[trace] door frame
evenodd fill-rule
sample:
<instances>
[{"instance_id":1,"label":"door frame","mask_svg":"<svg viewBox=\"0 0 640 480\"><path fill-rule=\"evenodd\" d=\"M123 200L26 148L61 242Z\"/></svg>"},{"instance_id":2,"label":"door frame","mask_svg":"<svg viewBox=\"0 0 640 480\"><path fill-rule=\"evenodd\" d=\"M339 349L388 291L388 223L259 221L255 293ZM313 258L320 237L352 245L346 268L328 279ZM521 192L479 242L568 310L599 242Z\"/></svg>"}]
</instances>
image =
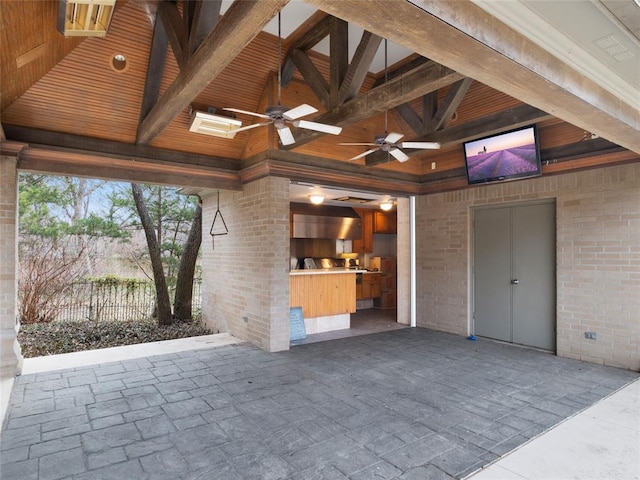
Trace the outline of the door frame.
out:
<instances>
[{"instance_id":1,"label":"door frame","mask_svg":"<svg viewBox=\"0 0 640 480\"><path fill-rule=\"evenodd\" d=\"M483 210L488 210L498 208L508 208L525 206L546 205L553 204L556 217L554 225L555 250L554 255L555 260L554 277L557 286L557 201L556 197L551 197L525 201L501 202L472 206L469 207L469 237L468 292L468 331L470 336L475 335L475 277L474 273L475 261L475 223L476 211ZM556 336L556 349L553 353L557 353L557 287L555 302L556 306L555 325L554 332ZM537 347L525 347L534 349Z\"/></svg>"}]
</instances>

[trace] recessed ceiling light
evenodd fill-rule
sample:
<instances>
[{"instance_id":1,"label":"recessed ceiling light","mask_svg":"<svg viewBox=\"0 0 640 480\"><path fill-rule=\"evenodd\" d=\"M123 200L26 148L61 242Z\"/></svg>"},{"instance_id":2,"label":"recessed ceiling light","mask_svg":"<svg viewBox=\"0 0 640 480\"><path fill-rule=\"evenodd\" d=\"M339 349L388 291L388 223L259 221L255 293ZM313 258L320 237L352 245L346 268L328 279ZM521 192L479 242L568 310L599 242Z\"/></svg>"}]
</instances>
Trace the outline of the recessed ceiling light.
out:
<instances>
[{"instance_id":1,"label":"recessed ceiling light","mask_svg":"<svg viewBox=\"0 0 640 480\"><path fill-rule=\"evenodd\" d=\"M117 72L123 72L127 70L128 66L128 62L126 56L122 54L114 54L111 60L111 65L113 69Z\"/></svg>"}]
</instances>

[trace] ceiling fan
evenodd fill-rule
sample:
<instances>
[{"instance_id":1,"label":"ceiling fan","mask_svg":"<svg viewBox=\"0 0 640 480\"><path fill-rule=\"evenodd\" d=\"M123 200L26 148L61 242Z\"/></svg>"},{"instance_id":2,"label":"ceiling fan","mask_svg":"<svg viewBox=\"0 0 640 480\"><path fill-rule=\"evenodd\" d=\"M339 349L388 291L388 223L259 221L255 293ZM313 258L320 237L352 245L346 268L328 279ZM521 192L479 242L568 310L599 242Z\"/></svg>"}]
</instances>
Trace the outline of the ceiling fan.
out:
<instances>
[{"instance_id":1,"label":"ceiling fan","mask_svg":"<svg viewBox=\"0 0 640 480\"><path fill-rule=\"evenodd\" d=\"M376 136L373 143L340 143L340 145L351 146L367 146L374 147L356 156L349 159L351 161L359 159L380 150L391 155L400 162L404 162L409 160L409 156L404 153L401 148L420 149L439 149L441 145L436 142L399 142L404 135L400 133L391 132L387 133L388 113L385 109L384 126L385 133ZM387 81L387 38L385 40L385 84Z\"/></svg>"},{"instance_id":2,"label":"ceiling fan","mask_svg":"<svg viewBox=\"0 0 640 480\"><path fill-rule=\"evenodd\" d=\"M300 120L300 118L319 111L311 105L305 104L292 108L281 105L281 51L282 47L281 26L281 11L278 14L278 105L268 106L264 114L233 108L224 108L224 110L258 117L265 120L265 121L231 130L228 133L234 133L247 130L258 127L273 124L283 145L290 145L295 143L295 139L288 125L289 123L296 127L337 135L341 133L342 127L304 120Z\"/></svg>"},{"instance_id":3,"label":"ceiling fan","mask_svg":"<svg viewBox=\"0 0 640 480\"><path fill-rule=\"evenodd\" d=\"M370 146L375 147L349 159L350 161L359 159L379 150L387 152L400 162L404 162L410 159L400 148L425 149L440 149L440 144L436 142L398 142L405 135L392 132L375 136L374 143L342 143L339 145L364 146Z\"/></svg>"}]
</instances>

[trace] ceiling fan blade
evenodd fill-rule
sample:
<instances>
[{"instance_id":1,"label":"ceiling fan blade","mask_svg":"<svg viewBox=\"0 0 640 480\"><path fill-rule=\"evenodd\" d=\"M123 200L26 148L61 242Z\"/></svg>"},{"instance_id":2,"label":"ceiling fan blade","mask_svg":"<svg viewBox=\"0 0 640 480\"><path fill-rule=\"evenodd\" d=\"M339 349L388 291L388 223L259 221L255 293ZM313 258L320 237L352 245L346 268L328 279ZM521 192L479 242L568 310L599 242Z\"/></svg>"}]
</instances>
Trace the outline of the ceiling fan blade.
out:
<instances>
[{"instance_id":1,"label":"ceiling fan blade","mask_svg":"<svg viewBox=\"0 0 640 480\"><path fill-rule=\"evenodd\" d=\"M339 143L339 145L344 146L378 146L378 144L372 143Z\"/></svg>"},{"instance_id":2,"label":"ceiling fan blade","mask_svg":"<svg viewBox=\"0 0 640 480\"><path fill-rule=\"evenodd\" d=\"M298 106L283 113L283 117L288 120L295 120L301 117L314 113L318 111L317 109L307 104L302 104Z\"/></svg>"},{"instance_id":3,"label":"ceiling fan blade","mask_svg":"<svg viewBox=\"0 0 640 480\"><path fill-rule=\"evenodd\" d=\"M271 118L267 115L262 114L254 112L247 111L233 108L223 108L223 110L238 113L255 116L262 118L268 119Z\"/></svg>"},{"instance_id":4,"label":"ceiling fan blade","mask_svg":"<svg viewBox=\"0 0 640 480\"><path fill-rule=\"evenodd\" d=\"M391 132L385 137L384 141L387 143L394 144L400 140L404 135L399 133Z\"/></svg>"},{"instance_id":5,"label":"ceiling fan blade","mask_svg":"<svg viewBox=\"0 0 640 480\"><path fill-rule=\"evenodd\" d=\"M261 123L257 123L242 127L241 127L227 131L226 133L235 133L247 130L258 127L263 126L269 125L271 122L259 122Z\"/></svg>"},{"instance_id":6,"label":"ceiling fan blade","mask_svg":"<svg viewBox=\"0 0 640 480\"><path fill-rule=\"evenodd\" d=\"M342 131L342 127L341 127L320 123L303 120L298 120L293 122L294 126L298 127L335 135L339 135Z\"/></svg>"},{"instance_id":7,"label":"ceiling fan blade","mask_svg":"<svg viewBox=\"0 0 640 480\"><path fill-rule=\"evenodd\" d=\"M400 162L404 162L410 159L409 158L402 150L401 150L396 148L390 150L389 153Z\"/></svg>"},{"instance_id":8,"label":"ceiling fan blade","mask_svg":"<svg viewBox=\"0 0 640 480\"><path fill-rule=\"evenodd\" d=\"M378 148L380 147L369 150L368 150L356 156L349 159L349 161L351 161L359 159L364 157L379 150L381 148Z\"/></svg>"},{"instance_id":9,"label":"ceiling fan blade","mask_svg":"<svg viewBox=\"0 0 640 480\"><path fill-rule=\"evenodd\" d=\"M291 131L287 126L281 128L277 128L277 132L283 145L290 145L295 143L295 140Z\"/></svg>"},{"instance_id":10,"label":"ceiling fan blade","mask_svg":"<svg viewBox=\"0 0 640 480\"><path fill-rule=\"evenodd\" d=\"M441 146L441 144L437 142L403 142L398 145L402 148L426 149L439 149Z\"/></svg>"}]
</instances>

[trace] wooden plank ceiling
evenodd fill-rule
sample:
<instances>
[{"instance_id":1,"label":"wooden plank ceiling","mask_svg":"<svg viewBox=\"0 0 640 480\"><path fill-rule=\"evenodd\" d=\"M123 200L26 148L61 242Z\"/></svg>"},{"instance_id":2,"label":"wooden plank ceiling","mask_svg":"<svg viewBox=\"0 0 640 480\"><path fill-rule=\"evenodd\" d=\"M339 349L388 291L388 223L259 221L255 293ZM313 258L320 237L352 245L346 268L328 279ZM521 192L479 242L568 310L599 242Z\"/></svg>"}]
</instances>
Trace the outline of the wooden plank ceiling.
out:
<instances>
[{"instance_id":1,"label":"wooden plank ceiling","mask_svg":"<svg viewBox=\"0 0 640 480\"><path fill-rule=\"evenodd\" d=\"M464 187L462 141L533 122L539 124L542 147L555 162L552 172L594 166L594 161L575 158L566 146L584 141L586 132L473 79L416 54L389 68L388 80L368 72L369 61L383 38L366 31L351 64L345 54L346 22L319 11L282 43L286 55L281 102L292 107L306 102L320 110L313 120L343 126L340 137L295 129L296 144L283 150L272 127L261 127L239 133L231 140L189 132L190 108L221 111L225 106L259 113L277 102L278 38L261 29L288 1L235 2L222 18L217 16L218 2L119 1L107 38L66 39L56 31L57 1L44 1L0 2L2 18L2 85L0 118L7 141L25 143L21 148L4 146L4 152L21 150L20 168L130 180L149 178L156 182L238 188L241 183L270 173L332 185L408 194ZM410 151L411 160L401 163L374 155L351 163L347 160L363 151L362 147L342 146L340 142L369 142L384 131L385 110L388 114L388 130L403 133L406 140L440 141L441 151ZM600 164L636 161L638 155L602 141ZM329 34L332 54L328 58L309 49ZM115 54L124 55L128 62L122 71L112 67ZM245 125L257 120L250 116L238 115ZM563 158L553 154L564 145ZM154 27L157 12L162 20Z\"/></svg>"}]
</instances>

